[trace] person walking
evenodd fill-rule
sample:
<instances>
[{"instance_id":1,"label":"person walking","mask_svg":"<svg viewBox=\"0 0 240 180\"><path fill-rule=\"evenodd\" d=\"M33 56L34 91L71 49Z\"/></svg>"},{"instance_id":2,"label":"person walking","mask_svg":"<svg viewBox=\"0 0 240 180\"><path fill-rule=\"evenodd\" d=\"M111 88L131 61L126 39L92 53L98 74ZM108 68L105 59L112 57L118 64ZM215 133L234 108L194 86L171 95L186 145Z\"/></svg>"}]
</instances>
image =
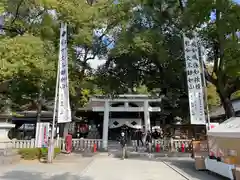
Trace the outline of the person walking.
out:
<instances>
[{"instance_id":1,"label":"person walking","mask_svg":"<svg viewBox=\"0 0 240 180\"><path fill-rule=\"evenodd\" d=\"M155 139L159 139L160 137L160 135L159 130L158 132L156 128L152 134L152 137Z\"/></svg>"},{"instance_id":2,"label":"person walking","mask_svg":"<svg viewBox=\"0 0 240 180\"><path fill-rule=\"evenodd\" d=\"M137 151L139 146L140 148L140 142L142 146L144 146L143 139L142 141L143 135L143 131L142 133L141 129L138 129L137 133L136 131L137 146Z\"/></svg>"},{"instance_id":3,"label":"person walking","mask_svg":"<svg viewBox=\"0 0 240 180\"><path fill-rule=\"evenodd\" d=\"M126 155L127 147L127 138L124 132L122 130L120 138L120 143L122 150L122 159L125 159L127 154Z\"/></svg>"},{"instance_id":4,"label":"person walking","mask_svg":"<svg viewBox=\"0 0 240 180\"><path fill-rule=\"evenodd\" d=\"M146 145L147 151L150 155L152 151L152 136L150 131L148 131L146 135Z\"/></svg>"},{"instance_id":5,"label":"person walking","mask_svg":"<svg viewBox=\"0 0 240 180\"><path fill-rule=\"evenodd\" d=\"M134 148L137 153L137 130L133 130L131 133L131 141Z\"/></svg>"}]
</instances>

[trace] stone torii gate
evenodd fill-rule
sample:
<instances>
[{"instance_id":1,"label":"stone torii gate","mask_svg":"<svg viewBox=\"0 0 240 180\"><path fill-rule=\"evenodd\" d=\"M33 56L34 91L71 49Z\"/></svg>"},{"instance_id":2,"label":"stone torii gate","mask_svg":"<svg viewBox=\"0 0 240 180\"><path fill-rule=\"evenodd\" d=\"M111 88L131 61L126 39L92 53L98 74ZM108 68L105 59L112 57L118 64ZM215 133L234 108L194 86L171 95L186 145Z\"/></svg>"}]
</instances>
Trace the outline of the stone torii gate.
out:
<instances>
[{"instance_id":1,"label":"stone torii gate","mask_svg":"<svg viewBox=\"0 0 240 180\"><path fill-rule=\"evenodd\" d=\"M103 144L103 149L107 151L108 145L108 138L109 122L109 118L110 112L144 112L144 120L145 132L146 132L151 129L150 122L150 112L159 112L161 111L160 107L152 107L148 104L151 102L161 102L161 98L154 98L147 95L132 95L126 94L128 95L119 95L118 97L112 98L107 98L103 97L99 98L96 97L91 99L92 102L100 102L104 104L104 106L96 106L92 107L92 110L96 112L104 112L103 123L103 134L102 138ZM124 103L124 107L113 107L110 105L114 103ZM141 105L138 107L131 107L130 108L129 103L137 103Z\"/></svg>"}]
</instances>

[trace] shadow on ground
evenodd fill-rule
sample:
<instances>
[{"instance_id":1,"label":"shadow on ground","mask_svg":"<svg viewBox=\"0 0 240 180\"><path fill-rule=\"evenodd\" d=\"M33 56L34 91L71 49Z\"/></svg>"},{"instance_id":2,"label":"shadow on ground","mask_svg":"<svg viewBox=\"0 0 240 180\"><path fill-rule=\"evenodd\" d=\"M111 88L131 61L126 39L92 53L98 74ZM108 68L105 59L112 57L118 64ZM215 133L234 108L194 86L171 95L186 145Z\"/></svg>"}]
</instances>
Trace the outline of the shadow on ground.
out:
<instances>
[{"instance_id":1,"label":"shadow on ground","mask_svg":"<svg viewBox=\"0 0 240 180\"><path fill-rule=\"evenodd\" d=\"M46 173L34 172L16 171L10 171L12 172L8 172L1 176L0 175L0 179L9 180L94 180L90 177L83 177L76 175L70 174L72 173L67 173L51 175L52 176L44 174Z\"/></svg>"},{"instance_id":2,"label":"shadow on ground","mask_svg":"<svg viewBox=\"0 0 240 180\"><path fill-rule=\"evenodd\" d=\"M62 153L56 157L61 156L70 157L71 156L86 157L93 157L99 153L88 152L90 151L84 151L76 150L71 153L70 154L66 153Z\"/></svg>"},{"instance_id":3,"label":"shadow on ground","mask_svg":"<svg viewBox=\"0 0 240 180\"><path fill-rule=\"evenodd\" d=\"M72 152L77 155L81 155L83 157L93 157L98 153L95 153L87 151L80 151L76 150Z\"/></svg>"}]
</instances>

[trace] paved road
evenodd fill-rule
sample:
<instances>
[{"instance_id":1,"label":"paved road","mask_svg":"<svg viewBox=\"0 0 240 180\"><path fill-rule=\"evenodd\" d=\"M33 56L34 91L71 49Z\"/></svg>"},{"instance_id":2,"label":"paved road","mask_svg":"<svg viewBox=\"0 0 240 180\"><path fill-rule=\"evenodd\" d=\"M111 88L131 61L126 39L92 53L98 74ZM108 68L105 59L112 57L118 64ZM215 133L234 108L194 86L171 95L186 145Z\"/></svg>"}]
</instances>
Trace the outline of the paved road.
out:
<instances>
[{"instance_id":1,"label":"paved road","mask_svg":"<svg viewBox=\"0 0 240 180\"><path fill-rule=\"evenodd\" d=\"M165 180L166 178L170 180L184 180L188 179L193 180L220 180L220 179L203 172L199 172L195 171L189 159L173 159L153 159L149 160L148 158L132 158L124 160L120 160L119 158L115 158L106 156L101 157L79 158L80 159L73 162L65 162L61 161L55 164L24 163L21 163L13 166L5 167L0 169L0 180L69 180ZM181 171L184 176L181 175L170 167L181 169ZM187 174L187 178L183 177Z\"/></svg>"},{"instance_id":2,"label":"paved road","mask_svg":"<svg viewBox=\"0 0 240 180\"><path fill-rule=\"evenodd\" d=\"M88 177L93 180L160 180L164 180L168 178L172 180L186 180L186 179L170 168L163 163L162 162L158 162L141 160L132 160L134 159L121 160L117 158L101 158L96 160L83 172L84 177Z\"/></svg>"}]
</instances>

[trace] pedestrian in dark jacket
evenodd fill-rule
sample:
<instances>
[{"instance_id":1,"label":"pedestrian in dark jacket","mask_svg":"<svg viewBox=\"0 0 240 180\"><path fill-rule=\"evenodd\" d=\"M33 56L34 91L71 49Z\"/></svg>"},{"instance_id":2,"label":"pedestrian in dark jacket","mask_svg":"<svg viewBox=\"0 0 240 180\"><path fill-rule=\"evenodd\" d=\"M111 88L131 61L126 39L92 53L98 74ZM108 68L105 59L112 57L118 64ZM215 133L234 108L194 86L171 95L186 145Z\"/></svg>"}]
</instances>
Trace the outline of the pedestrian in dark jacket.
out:
<instances>
[{"instance_id":1,"label":"pedestrian in dark jacket","mask_svg":"<svg viewBox=\"0 0 240 180\"><path fill-rule=\"evenodd\" d=\"M122 159L125 159L126 157L127 142L127 138L124 132L121 132L120 141L121 146L122 150Z\"/></svg>"},{"instance_id":2,"label":"pedestrian in dark jacket","mask_svg":"<svg viewBox=\"0 0 240 180\"><path fill-rule=\"evenodd\" d=\"M138 129L137 133L136 131L137 146L139 147L140 146L140 142L143 147L144 145L144 144L142 140L143 136L143 131L142 133L141 129Z\"/></svg>"},{"instance_id":3,"label":"pedestrian in dark jacket","mask_svg":"<svg viewBox=\"0 0 240 180\"><path fill-rule=\"evenodd\" d=\"M151 153L152 147L152 136L150 131L148 131L146 137L146 147L148 152Z\"/></svg>"},{"instance_id":4,"label":"pedestrian in dark jacket","mask_svg":"<svg viewBox=\"0 0 240 180\"><path fill-rule=\"evenodd\" d=\"M161 135L160 132L156 131L158 130L156 128L152 134L152 137L155 139L159 139Z\"/></svg>"}]
</instances>

